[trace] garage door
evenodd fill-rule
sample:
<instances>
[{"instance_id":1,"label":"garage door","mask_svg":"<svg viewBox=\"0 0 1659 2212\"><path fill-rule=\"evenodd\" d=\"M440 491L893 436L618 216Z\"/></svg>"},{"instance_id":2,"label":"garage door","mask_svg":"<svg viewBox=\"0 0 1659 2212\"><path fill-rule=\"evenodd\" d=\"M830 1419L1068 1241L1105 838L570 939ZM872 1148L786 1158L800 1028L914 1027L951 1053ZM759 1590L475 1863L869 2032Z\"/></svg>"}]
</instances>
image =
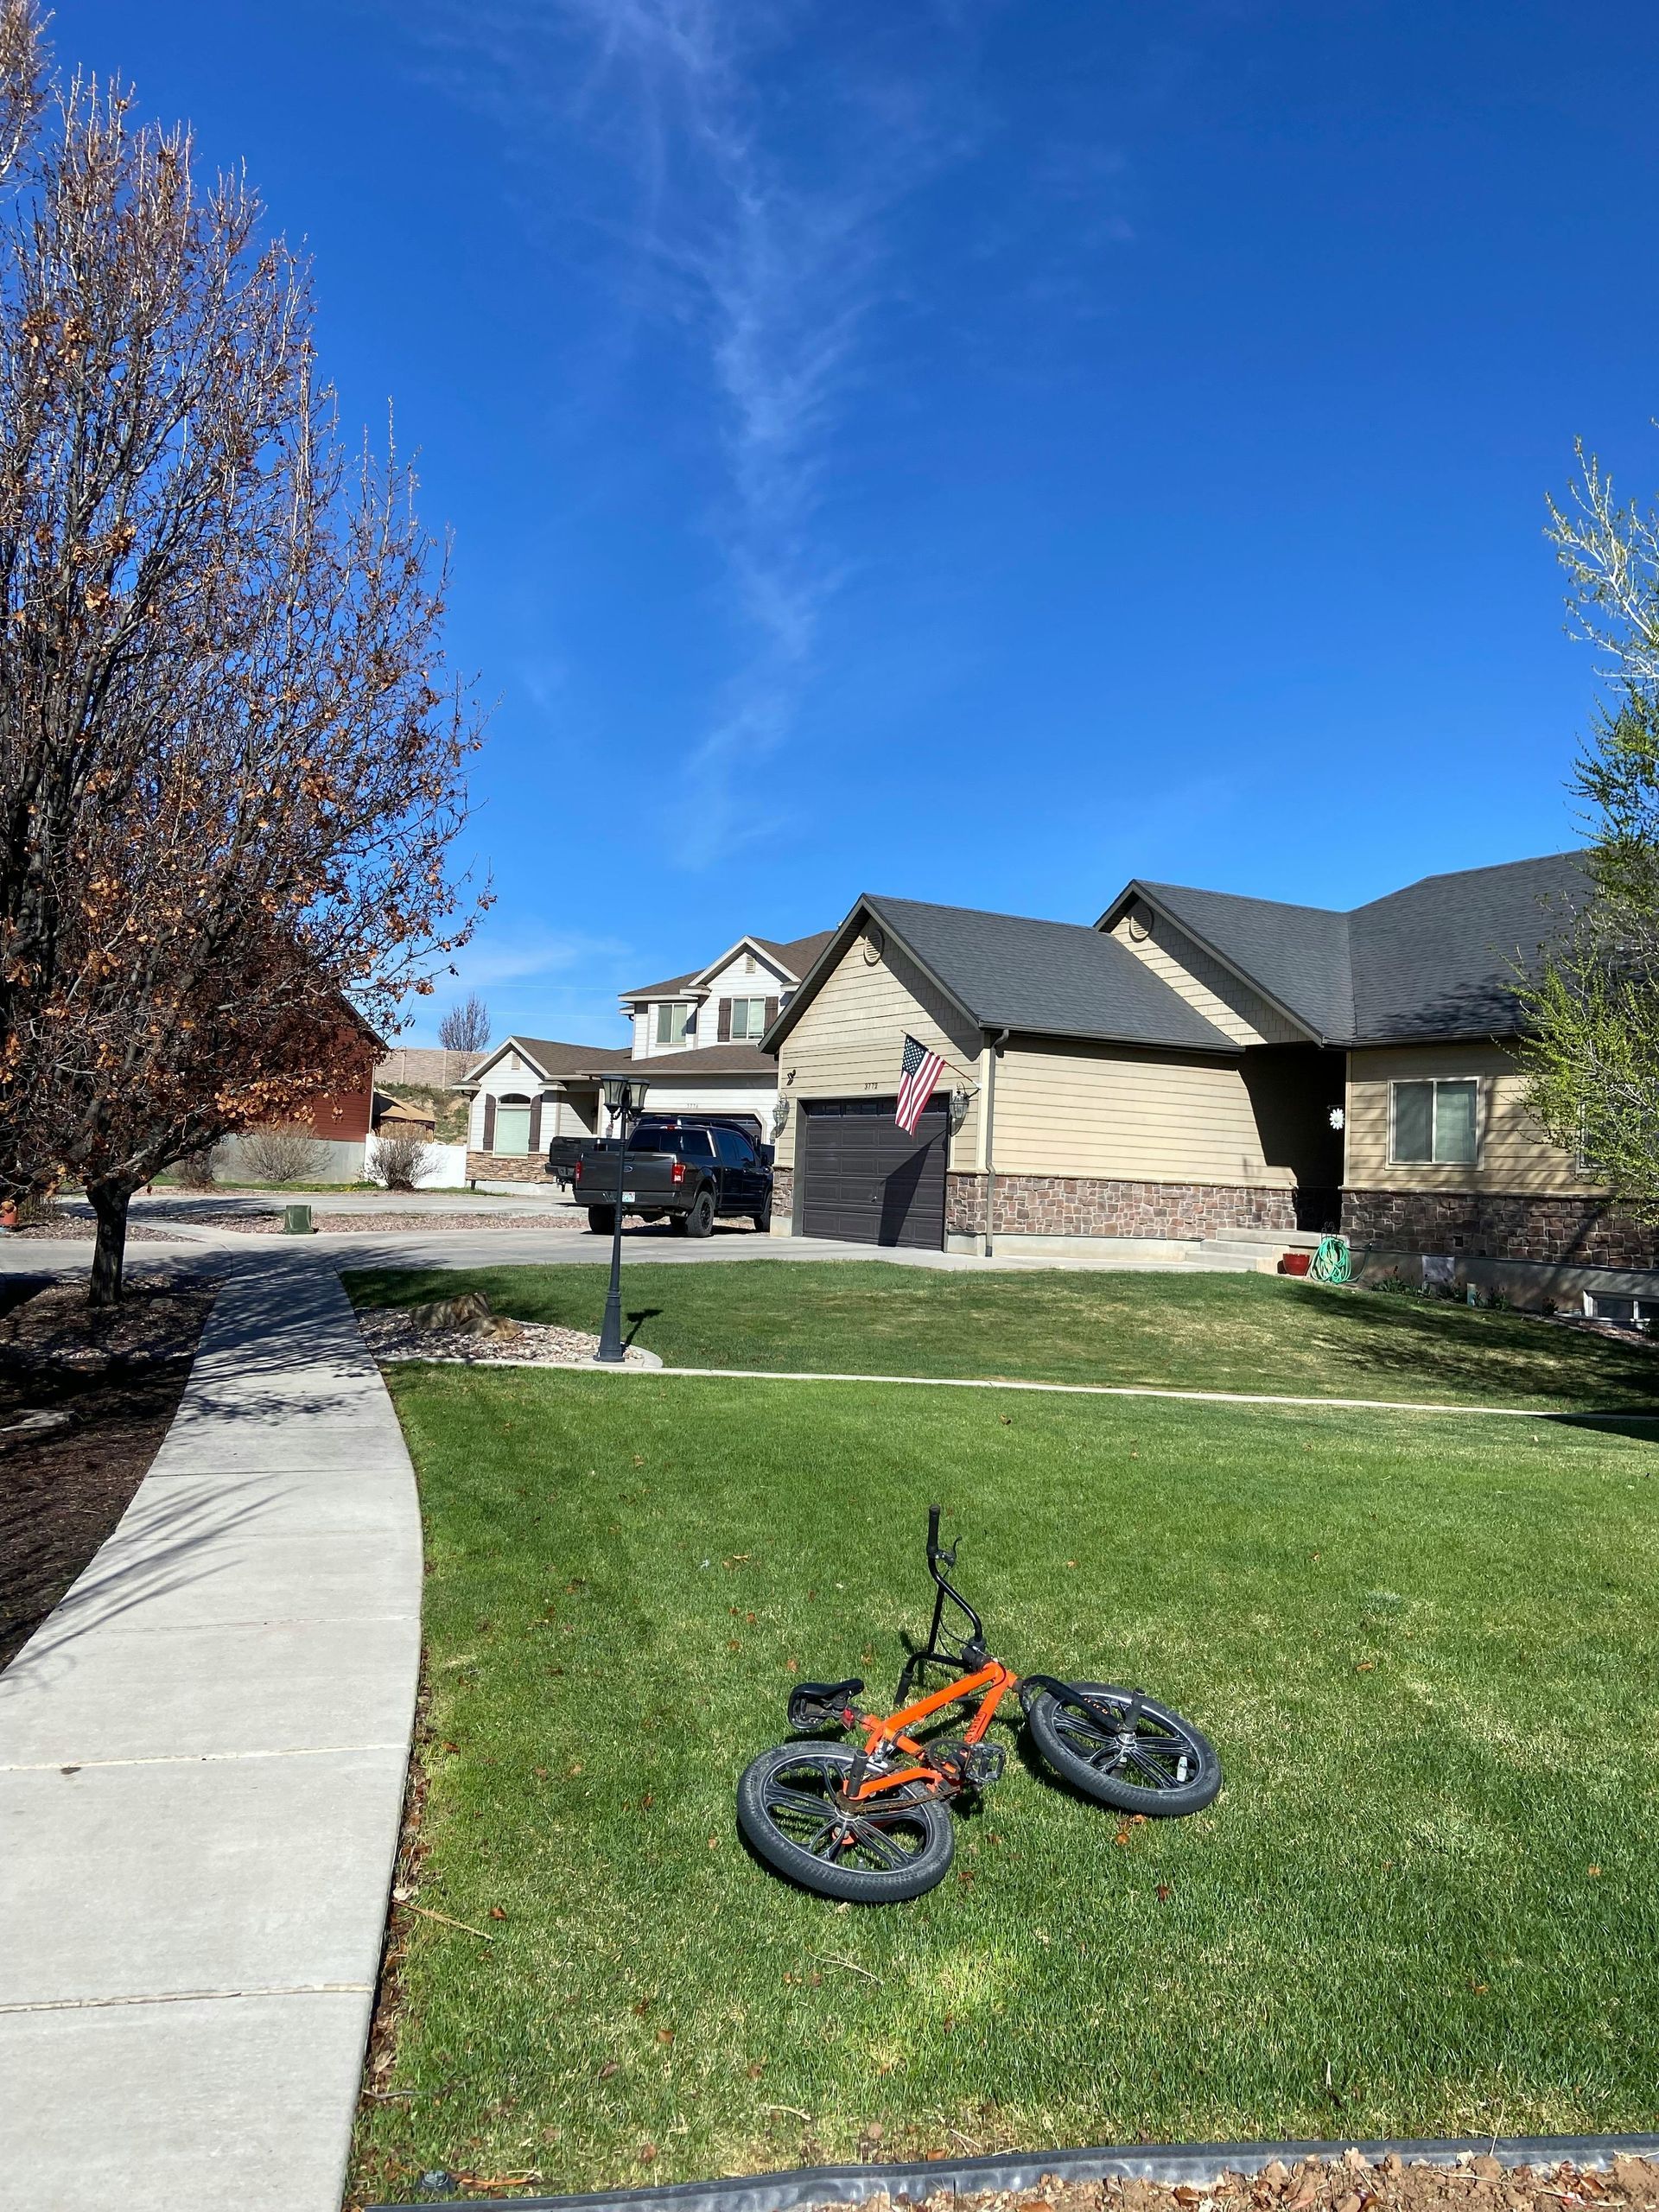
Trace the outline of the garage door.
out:
<instances>
[{"instance_id":1,"label":"garage door","mask_svg":"<svg viewBox=\"0 0 1659 2212\"><path fill-rule=\"evenodd\" d=\"M944 1242L947 1119L944 1101L926 1109L913 1136L900 1130L893 1118L896 1101L891 1098L802 1102L804 1149L802 1229L804 1235L942 1249Z\"/></svg>"}]
</instances>

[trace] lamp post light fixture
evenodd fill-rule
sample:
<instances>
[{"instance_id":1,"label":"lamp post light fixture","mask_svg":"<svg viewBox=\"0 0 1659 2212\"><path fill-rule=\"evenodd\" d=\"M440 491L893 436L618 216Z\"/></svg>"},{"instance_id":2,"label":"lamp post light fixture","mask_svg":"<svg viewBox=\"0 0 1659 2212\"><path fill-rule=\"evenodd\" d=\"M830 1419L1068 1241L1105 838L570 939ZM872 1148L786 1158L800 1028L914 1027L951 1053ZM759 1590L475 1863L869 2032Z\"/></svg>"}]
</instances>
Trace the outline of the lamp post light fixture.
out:
<instances>
[{"instance_id":1,"label":"lamp post light fixture","mask_svg":"<svg viewBox=\"0 0 1659 2212\"><path fill-rule=\"evenodd\" d=\"M643 1111L648 1085L645 1078L631 1075L603 1077L601 1090L605 1104L613 1121L618 1162L609 1284L600 1342L594 1357L598 1363L621 1364L624 1359L620 1292L621 1231L625 1194L628 1123L631 1116L636 1122Z\"/></svg>"}]
</instances>

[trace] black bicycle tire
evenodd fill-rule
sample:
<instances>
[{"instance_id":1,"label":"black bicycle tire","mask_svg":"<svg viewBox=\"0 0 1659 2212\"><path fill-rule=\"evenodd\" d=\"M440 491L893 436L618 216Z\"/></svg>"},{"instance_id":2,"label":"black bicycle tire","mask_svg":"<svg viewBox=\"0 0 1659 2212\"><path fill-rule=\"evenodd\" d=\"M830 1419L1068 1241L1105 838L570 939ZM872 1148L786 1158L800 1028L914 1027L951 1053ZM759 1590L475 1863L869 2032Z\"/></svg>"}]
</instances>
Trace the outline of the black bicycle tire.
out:
<instances>
[{"instance_id":1,"label":"black bicycle tire","mask_svg":"<svg viewBox=\"0 0 1659 2212\"><path fill-rule=\"evenodd\" d=\"M1223 1783L1220 1756L1202 1732L1181 1715L1148 1697L1142 1696L1142 1714L1174 1735L1198 1761L1198 1771L1192 1780L1166 1789L1122 1780L1096 1766L1068 1744L1059 1728L1061 1707L1052 1693L1045 1691L1033 1700L1027 1717L1031 1734L1046 1763L1075 1788L1115 1809L1161 1818L1180 1817L1201 1810L1213 1802ZM1070 1686L1089 1698L1117 1707L1127 1705L1134 1693L1119 1686L1075 1682Z\"/></svg>"},{"instance_id":2,"label":"black bicycle tire","mask_svg":"<svg viewBox=\"0 0 1659 2212\"><path fill-rule=\"evenodd\" d=\"M739 1827L753 1849L770 1866L801 1888L835 1900L873 1904L910 1901L937 1886L948 1871L954 1857L954 1829L944 1806L931 1796L913 1801L904 1808L925 1832L925 1841L901 1871L890 1873L825 1862L784 1834L766 1811L766 1789L779 1770L788 1766L850 1767L856 1752L851 1745L799 1740L760 1753L746 1769L738 1783L736 1806Z\"/></svg>"}]
</instances>

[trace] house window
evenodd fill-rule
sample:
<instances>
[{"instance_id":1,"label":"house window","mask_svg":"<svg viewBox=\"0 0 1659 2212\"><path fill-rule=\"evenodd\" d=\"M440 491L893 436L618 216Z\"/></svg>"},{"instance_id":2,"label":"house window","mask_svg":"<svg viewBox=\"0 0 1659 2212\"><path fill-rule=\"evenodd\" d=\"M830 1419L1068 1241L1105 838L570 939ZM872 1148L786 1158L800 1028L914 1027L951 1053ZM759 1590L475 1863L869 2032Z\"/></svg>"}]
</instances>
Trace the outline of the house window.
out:
<instances>
[{"instance_id":1,"label":"house window","mask_svg":"<svg viewBox=\"0 0 1659 2212\"><path fill-rule=\"evenodd\" d=\"M657 1007L656 1040L658 1045L674 1045L683 1042L687 1031L690 1007L683 1003L662 1002Z\"/></svg>"},{"instance_id":2,"label":"house window","mask_svg":"<svg viewBox=\"0 0 1659 2212\"><path fill-rule=\"evenodd\" d=\"M499 1155L527 1155L530 1149L531 1103L527 1098L509 1096L497 1100L493 1151Z\"/></svg>"},{"instance_id":3,"label":"house window","mask_svg":"<svg viewBox=\"0 0 1659 2212\"><path fill-rule=\"evenodd\" d=\"M733 1039L759 1039L765 1031L766 1001L764 998L734 999L732 1002L731 1036Z\"/></svg>"},{"instance_id":4,"label":"house window","mask_svg":"<svg viewBox=\"0 0 1659 2212\"><path fill-rule=\"evenodd\" d=\"M1394 1082L1391 1088L1391 1160L1396 1163L1473 1164L1478 1155L1478 1082L1472 1079Z\"/></svg>"}]
</instances>

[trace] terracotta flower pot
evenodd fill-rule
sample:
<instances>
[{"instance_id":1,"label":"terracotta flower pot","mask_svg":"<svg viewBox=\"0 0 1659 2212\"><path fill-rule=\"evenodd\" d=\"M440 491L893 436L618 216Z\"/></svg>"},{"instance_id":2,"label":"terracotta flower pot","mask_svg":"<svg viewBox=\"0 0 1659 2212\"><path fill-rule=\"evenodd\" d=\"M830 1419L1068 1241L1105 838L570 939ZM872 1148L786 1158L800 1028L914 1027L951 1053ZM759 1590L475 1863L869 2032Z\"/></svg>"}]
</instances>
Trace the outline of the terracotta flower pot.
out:
<instances>
[{"instance_id":1,"label":"terracotta flower pot","mask_svg":"<svg viewBox=\"0 0 1659 2212\"><path fill-rule=\"evenodd\" d=\"M1281 1272L1289 1276L1304 1277L1307 1275L1311 1262L1311 1255L1305 1252L1285 1253L1279 1264Z\"/></svg>"}]
</instances>

